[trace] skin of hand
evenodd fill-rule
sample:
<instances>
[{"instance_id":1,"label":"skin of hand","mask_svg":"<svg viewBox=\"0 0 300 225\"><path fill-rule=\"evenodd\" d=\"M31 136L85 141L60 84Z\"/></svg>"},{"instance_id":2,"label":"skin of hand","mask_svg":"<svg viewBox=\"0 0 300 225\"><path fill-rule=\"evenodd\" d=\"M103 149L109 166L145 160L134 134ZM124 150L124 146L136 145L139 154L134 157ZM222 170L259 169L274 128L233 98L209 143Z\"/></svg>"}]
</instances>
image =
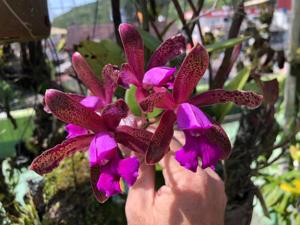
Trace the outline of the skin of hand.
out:
<instances>
[{"instance_id":1,"label":"skin of hand","mask_svg":"<svg viewBox=\"0 0 300 225\"><path fill-rule=\"evenodd\" d=\"M129 191L125 209L128 225L224 225L224 215L226 203L226 197L222 180L219 177L212 169L208 168L204 170L198 167L196 174L180 166L174 157L174 153L170 152L161 160L160 164L162 168L165 181L165 185L161 187L158 191L155 191L155 174L154 167L144 164L140 166L139 177L135 184Z\"/></svg>"}]
</instances>

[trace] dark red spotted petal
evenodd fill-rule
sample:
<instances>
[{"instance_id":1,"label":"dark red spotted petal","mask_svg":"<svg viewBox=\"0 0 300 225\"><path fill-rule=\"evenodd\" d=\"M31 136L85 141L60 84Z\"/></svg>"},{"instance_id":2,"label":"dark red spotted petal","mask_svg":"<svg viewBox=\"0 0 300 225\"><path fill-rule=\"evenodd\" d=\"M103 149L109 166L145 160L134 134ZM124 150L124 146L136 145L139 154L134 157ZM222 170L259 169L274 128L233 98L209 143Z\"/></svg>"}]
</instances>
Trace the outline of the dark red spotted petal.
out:
<instances>
[{"instance_id":1,"label":"dark red spotted petal","mask_svg":"<svg viewBox=\"0 0 300 225\"><path fill-rule=\"evenodd\" d=\"M140 83L142 83L144 72L144 48L142 39L139 33L133 25L125 23L122 23L119 27L119 31L120 35L123 45L128 64L130 65L137 79Z\"/></svg>"},{"instance_id":2,"label":"dark red spotted petal","mask_svg":"<svg viewBox=\"0 0 300 225\"><path fill-rule=\"evenodd\" d=\"M221 103L232 102L236 104L237 105L242 106L242 105L252 109L257 108L262 102L263 96L257 94L253 92L247 91L228 91L221 89L215 89L200 94L194 97L189 102L195 105L202 106L216 104Z\"/></svg>"},{"instance_id":3,"label":"dark red spotted petal","mask_svg":"<svg viewBox=\"0 0 300 225\"><path fill-rule=\"evenodd\" d=\"M101 170L100 166L92 166L90 169L90 180L93 192L93 193L95 197L98 202L103 203L106 201L107 201L108 197L106 197L104 193L100 192L97 187L97 183L99 179L100 174L100 170Z\"/></svg>"},{"instance_id":4,"label":"dark red spotted petal","mask_svg":"<svg viewBox=\"0 0 300 225\"><path fill-rule=\"evenodd\" d=\"M66 94L60 91L52 89L48 89L45 94L45 103L52 113L59 119L67 123L71 123L90 130L97 132L101 131L106 129L103 122L102 118L98 115L92 110L87 108L78 102L74 100Z\"/></svg>"},{"instance_id":5,"label":"dark red spotted petal","mask_svg":"<svg viewBox=\"0 0 300 225\"><path fill-rule=\"evenodd\" d=\"M60 161L61 161L66 157L71 155L78 151L84 151L89 145L94 135L92 134L87 134L89 135L76 136L78 137L68 139L52 148L42 153L41 155L34 159L30 166L30 169L41 175L45 174L50 172L59 165Z\"/></svg>"},{"instance_id":6,"label":"dark red spotted petal","mask_svg":"<svg viewBox=\"0 0 300 225\"><path fill-rule=\"evenodd\" d=\"M223 129L222 127L217 124L213 124L213 126L205 132L205 136L208 137L206 138L216 145L222 150L220 157L220 159L225 159L229 157L231 150L231 144L229 139L226 133Z\"/></svg>"},{"instance_id":7,"label":"dark red spotted petal","mask_svg":"<svg viewBox=\"0 0 300 225\"><path fill-rule=\"evenodd\" d=\"M71 93L66 93L66 95L67 95L75 101L80 102L87 97L82 95Z\"/></svg>"},{"instance_id":8,"label":"dark red spotted petal","mask_svg":"<svg viewBox=\"0 0 300 225\"><path fill-rule=\"evenodd\" d=\"M279 84L276 78L272 80L263 82L262 85L263 93L263 97L265 102L271 105L274 105L276 102L278 98L279 94Z\"/></svg>"},{"instance_id":9,"label":"dark red spotted petal","mask_svg":"<svg viewBox=\"0 0 300 225\"><path fill-rule=\"evenodd\" d=\"M175 79L173 92L173 96L176 103L186 102L192 93L201 78L204 74L208 66L209 58L208 54L205 48L201 44L197 44L186 57L181 66L179 70Z\"/></svg>"},{"instance_id":10,"label":"dark red spotted petal","mask_svg":"<svg viewBox=\"0 0 300 225\"><path fill-rule=\"evenodd\" d=\"M140 105L141 109L145 112L152 112L154 108L155 107L163 109L174 109L176 106L176 104L174 103L172 95L167 91L166 90L164 91L154 92L147 97L143 99L140 103Z\"/></svg>"},{"instance_id":11,"label":"dark red spotted petal","mask_svg":"<svg viewBox=\"0 0 300 225\"><path fill-rule=\"evenodd\" d=\"M118 85L119 73L120 73L119 69L114 66L110 64L106 64L108 65L105 65L102 71L102 75L104 80L103 86L105 94L105 97L106 103L111 103L115 91Z\"/></svg>"},{"instance_id":12,"label":"dark red spotted petal","mask_svg":"<svg viewBox=\"0 0 300 225\"><path fill-rule=\"evenodd\" d=\"M164 66L166 63L175 57L181 54L185 48L185 40L184 36L180 34L170 38L163 42L155 51L151 57L148 64L147 68L148 70L154 67Z\"/></svg>"},{"instance_id":13,"label":"dark red spotted petal","mask_svg":"<svg viewBox=\"0 0 300 225\"><path fill-rule=\"evenodd\" d=\"M123 63L125 64L122 64L119 76L120 76L120 79L123 86L127 86L127 87L131 84L135 84L133 85L137 86L141 85L140 80L139 82L133 70L129 64L127 63Z\"/></svg>"},{"instance_id":14,"label":"dark red spotted petal","mask_svg":"<svg viewBox=\"0 0 300 225\"><path fill-rule=\"evenodd\" d=\"M118 126L121 119L126 117L129 109L126 103L121 98L114 103L106 106L103 110L101 114L102 118L105 123L110 129L114 129Z\"/></svg>"},{"instance_id":15,"label":"dark red spotted petal","mask_svg":"<svg viewBox=\"0 0 300 225\"><path fill-rule=\"evenodd\" d=\"M146 130L135 128L128 126L118 126L115 132L115 137L118 143L122 144L131 150L141 153L145 153L149 145L151 138L153 134L150 132Z\"/></svg>"},{"instance_id":16,"label":"dark red spotted petal","mask_svg":"<svg viewBox=\"0 0 300 225\"><path fill-rule=\"evenodd\" d=\"M105 99L104 90L100 80L98 78L84 58L77 52L75 52L72 56L72 63L73 67L80 79L91 92L95 95L99 97L104 101Z\"/></svg>"},{"instance_id":17,"label":"dark red spotted petal","mask_svg":"<svg viewBox=\"0 0 300 225\"><path fill-rule=\"evenodd\" d=\"M165 154L169 151L169 146L174 133L173 126L176 120L176 116L174 112L172 110L168 110L163 113L163 114L160 120L160 122L156 130L151 139L151 141L146 153L146 163L149 164L154 164L161 160Z\"/></svg>"}]
</instances>

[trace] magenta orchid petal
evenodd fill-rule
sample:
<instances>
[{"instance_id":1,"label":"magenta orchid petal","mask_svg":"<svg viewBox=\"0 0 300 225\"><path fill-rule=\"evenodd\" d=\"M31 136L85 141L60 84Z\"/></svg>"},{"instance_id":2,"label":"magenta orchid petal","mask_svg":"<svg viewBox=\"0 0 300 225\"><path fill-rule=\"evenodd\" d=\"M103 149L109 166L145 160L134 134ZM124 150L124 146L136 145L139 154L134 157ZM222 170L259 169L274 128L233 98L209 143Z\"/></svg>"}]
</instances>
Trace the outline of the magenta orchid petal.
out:
<instances>
[{"instance_id":1,"label":"magenta orchid petal","mask_svg":"<svg viewBox=\"0 0 300 225\"><path fill-rule=\"evenodd\" d=\"M164 67L155 67L149 70L144 74L143 83L145 85L157 86L161 86L167 84L170 79L171 79L173 75L176 71L176 68Z\"/></svg>"},{"instance_id":2,"label":"magenta orchid petal","mask_svg":"<svg viewBox=\"0 0 300 225\"><path fill-rule=\"evenodd\" d=\"M183 35L179 34L164 41L155 51L151 57L149 61L148 66L147 68L150 69L154 67L162 66L175 57L181 54L185 48L185 39Z\"/></svg>"},{"instance_id":3,"label":"magenta orchid petal","mask_svg":"<svg viewBox=\"0 0 300 225\"><path fill-rule=\"evenodd\" d=\"M134 26L130 24L122 23L119 27L119 31L121 39L123 44L124 50L127 60L128 63L131 67L137 80L141 83L143 78L144 72L144 48L142 39L139 33Z\"/></svg>"},{"instance_id":4,"label":"magenta orchid petal","mask_svg":"<svg viewBox=\"0 0 300 225\"><path fill-rule=\"evenodd\" d=\"M129 64L127 63L123 64L122 64L119 76L123 86L129 87L130 84L137 86L141 85L140 81L137 79L133 70Z\"/></svg>"},{"instance_id":5,"label":"magenta orchid petal","mask_svg":"<svg viewBox=\"0 0 300 225\"><path fill-rule=\"evenodd\" d=\"M111 104L106 106L103 110L101 115L108 129L114 130L119 124L121 119L126 117L128 113L129 108L128 107L124 100L120 99L115 102Z\"/></svg>"},{"instance_id":6,"label":"magenta orchid petal","mask_svg":"<svg viewBox=\"0 0 300 225\"><path fill-rule=\"evenodd\" d=\"M215 104L221 103L232 102L236 104L237 105L241 106L243 105L251 109L257 108L257 107L261 105L263 98L263 96L262 96L250 91L228 91L221 89L215 89L200 94L192 98L189 102L195 105L202 106L210 105Z\"/></svg>"},{"instance_id":7,"label":"magenta orchid petal","mask_svg":"<svg viewBox=\"0 0 300 225\"><path fill-rule=\"evenodd\" d=\"M72 56L72 63L73 67L80 79L91 92L95 95L99 97L104 101L105 99L104 91L101 82L93 71L92 69L81 54L77 52L75 52Z\"/></svg>"},{"instance_id":8,"label":"magenta orchid petal","mask_svg":"<svg viewBox=\"0 0 300 225\"><path fill-rule=\"evenodd\" d=\"M104 172L102 172L99 177L98 184L97 182L97 187L100 192L104 193L106 197L110 197L117 194L121 193L120 183L119 183L120 181L118 176L110 173Z\"/></svg>"},{"instance_id":9,"label":"magenta orchid petal","mask_svg":"<svg viewBox=\"0 0 300 225\"><path fill-rule=\"evenodd\" d=\"M201 78L204 74L208 66L209 58L208 54L205 48L199 44L197 44L186 57L181 66L179 70L175 79L173 92L173 96L176 103L186 102L192 93Z\"/></svg>"},{"instance_id":10,"label":"magenta orchid petal","mask_svg":"<svg viewBox=\"0 0 300 225\"><path fill-rule=\"evenodd\" d=\"M185 168L194 172L198 171L197 170L198 164L198 157L197 152L193 149L188 148L185 144L183 147L184 148L179 149L176 153L175 155L175 159L179 162L181 166L185 167Z\"/></svg>"},{"instance_id":11,"label":"magenta orchid petal","mask_svg":"<svg viewBox=\"0 0 300 225\"><path fill-rule=\"evenodd\" d=\"M73 138L79 136L88 134L88 130L77 125L73 124L68 124L65 126L65 130L66 130L68 134L66 138L68 139Z\"/></svg>"},{"instance_id":12,"label":"magenta orchid petal","mask_svg":"<svg viewBox=\"0 0 300 225\"><path fill-rule=\"evenodd\" d=\"M117 153L116 148L117 150L117 144L115 140L110 133L106 132L99 132L101 133L97 133L93 139L90 144L89 151L89 157L90 165L91 167L97 165L104 165L110 160L114 158Z\"/></svg>"},{"instance_id":13,"label":"magenta orchid petal","mask_svg":"<svg viewBox=\"0 0 300 225\"><path fill-rule=\"evenodd\" d=\"M185 145L181 149L177 151L175 156L176 160L180 163L180 165L194 172L196 172L198 164L198 157L200 157L202 161L202 168L204 169L208 167L214 166L221 158L222 152L220 146L216 145L213 141L208 139L205 132L199 133L201 135L194 136L190 130L184 132L186 140Z\"/></svg>"},{"instance_id":14,"label":"magenta orchid petal","mask_svg":"<svg viewBox=\"0 0 300 225\"><path fill-rule=\"evenodd\" d=\"M200 109L193 105L188 103L183 103L178 106L177 113L177 120L178 128L182 130L191 129L208 129L212 127L212 123L210 121L207 117Z\"/></svg>"},{"instance_id":15,"label":"magenta orchid petal","mask_svg":"<svg viewBox=\"0 0 300 225\"><path fill-rule=\"evenodd\" d=\"M216 164L221 158L222 151L219 146L218 146L210 140L205 136L203 136L199 138L198 145L198 153L201 158L202 162L202 166L201 164L202 169L204 169L208 167L215 166Z\"/></svg>"},{"instance_id":16,"label":"magenta orchid petal","mask_svg":"<svg viewBox=\"0 0 300 225\"><path fill-rule=\"evenodd\" d=\"M129 186L132 186L135 182L138 176L139 162L137 158L135 157L131 157L129 158L123 159L119 161L118 170L119 175L120 175Z\"/></svg>"},{"instance_id":17,"label":"magenta orchid petal","mask_svg":"<svg viewBox=\"0 0 300 225\"><path fill-rule=\"evenodd\" d=\"M44 152L36 158L33 161L30 166L30 169L41 175L45 174L50 172L59 165L60 161L61 161L66 157L71 155L78 151L85 151L92 139L94 135L90 134L88 135L84 135L79 137L71 138L67 140Z\"/></svg>"},{"instance_id":18,"label":"magenta orchid petal","mask_svg":"<svg viewBox=\"0 0 300 225\"><path fill-rule=\"evenodd\" d=\"M94 111L96 111L104 107L104 103L99 97L95 96L88 96L86 97L80 101L81 104L87 108L92 109Z\"/></svg>"},{"instance_id":19,"label":"magenta orchid petal","mask_svg":"<svg viewBox=\"0 0 300 225\"><path fill-rule=\"evenodd\" d=\"M176 116L174 112L171 110L166 110L161 117L158 127L157 127L155 132L152 137L146 153L146 163L151 164L157 163L158 161L162 159L165 154L169 151L169 146L174 133L173 126L176 120Z\"/></svg>"},{"instance_id":20,"label":"magenta orchid petal","mask_svg":"<svg viewBox=\"0 0 300 225\"><path fill-rule=\"evenodd\" d=\"M147 97L143 99L140 103L140 105L141 109L145 112L152 112L154 108L155 107L163 109L167 109L171 110L175 108L176 106L176 104L174 103L172 95L166 90L164 89L160 90L162 91L155 92L151 94Z\"/></svg>"},{"instance_id":21,"label":"magenta orchid petal","mask_svg":"<svg viewBox=\"0 0 300 225\"><path fill-rule=\"evenodd\" d=\"M98 115L92 110L87 108L81 104L75 101L63 92L56 90L52 89L48 89L45 94L45 102L48 107L55 116L59 119L67 123L71 123L90 130L97 132L101 131L106 129L103 122L102 118Z\"/></svg>"}]
</instances>

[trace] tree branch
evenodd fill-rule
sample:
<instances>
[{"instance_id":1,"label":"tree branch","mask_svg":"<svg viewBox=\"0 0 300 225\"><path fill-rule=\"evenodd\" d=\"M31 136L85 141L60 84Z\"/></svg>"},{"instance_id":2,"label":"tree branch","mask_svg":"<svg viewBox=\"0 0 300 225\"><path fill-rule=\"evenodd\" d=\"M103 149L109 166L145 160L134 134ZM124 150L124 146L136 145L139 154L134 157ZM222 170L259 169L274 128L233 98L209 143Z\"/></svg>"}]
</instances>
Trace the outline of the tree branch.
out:
<instances>
[{"instance_id":1,"label":"tree branch","mask_svg":"<svg viewBox=\"0 0 300 225\"><path fill-rule=\"evenodd\" d=\"M225 52L224 57L222 63L217 72L214 80L213 87L214 88L222 88L225 82L228 78L229 73L224 74L224 71L227 71L229 66L230 66L231 57L233 52L233 48L229 48L225 50ZM229 39L231 39L237 37L239 33L241 25L245 16L244 5L244 1L241 1L241 2L236 9L234 14L232 23L229 31L228 38Z\"/></svg>"}]
</instances>

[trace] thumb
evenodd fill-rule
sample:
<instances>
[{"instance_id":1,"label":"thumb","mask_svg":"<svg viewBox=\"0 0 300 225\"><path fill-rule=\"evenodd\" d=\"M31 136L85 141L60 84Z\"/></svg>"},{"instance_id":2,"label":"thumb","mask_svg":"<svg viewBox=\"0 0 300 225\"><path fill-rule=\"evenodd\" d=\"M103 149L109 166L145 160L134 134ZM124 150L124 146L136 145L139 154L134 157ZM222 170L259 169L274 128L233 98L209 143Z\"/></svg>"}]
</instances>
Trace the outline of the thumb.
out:
<instances>
[{"instance_id":1,"label":"thumb","mask_svg":"<svg viewBox=\"0 0 300 225\"><path fill-rule=\"evenodd\" d=\"M145 205L149 205L153 203L153 201L155 193L155 173L154 166L150 166L145 164L146 163L142 163L139 170L139 176L137 180L133 186L129 189L128 197L127 198L126 207L132 207L136 210L139 207L145 208Z\"/></svg>"}]
</instances>

